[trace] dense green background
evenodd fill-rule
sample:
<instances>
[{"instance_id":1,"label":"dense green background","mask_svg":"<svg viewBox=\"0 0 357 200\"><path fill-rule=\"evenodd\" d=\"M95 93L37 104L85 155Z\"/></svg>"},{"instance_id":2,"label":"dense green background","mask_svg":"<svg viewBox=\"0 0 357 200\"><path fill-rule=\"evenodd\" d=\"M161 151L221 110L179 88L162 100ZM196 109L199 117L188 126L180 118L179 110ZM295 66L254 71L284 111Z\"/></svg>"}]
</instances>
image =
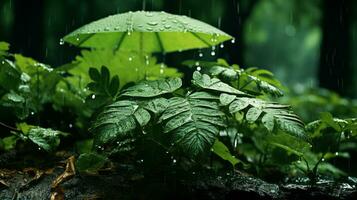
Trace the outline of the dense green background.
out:
<instances>
[{"instance_id":1,"label":"dense green background","mask_svg":"<svg viewBox=\"0 0 357 200\"><path fill-rule=\"evenodd\" d=\"M112 14L125 12L131 10L163 10L171 13L187 15L198 19L220 28L224 31L235 36L238 41L234 44L228 44L215 56L224 58L233 63L237 63L243 66L256 66L272 70L283 83L297 90L302 88L320 85L336 91L344 96L357 97L357 60L354 55L357 49L356 31L357 27L357 2L350 0L337 1L333 0L268 0L166 0L93 0L89 1L81 0L0 0L0 40L9 42L12 46L12 52L18 52L54 66L58 66L72 60L79 50L73 47L59 45L59 39L68 33L81 26L92 21ZM184 58L197 57L197 50L168 56L167 62L174 66ZM204 59L213 59L207 50Z\"/></svg>"}]
</instances>

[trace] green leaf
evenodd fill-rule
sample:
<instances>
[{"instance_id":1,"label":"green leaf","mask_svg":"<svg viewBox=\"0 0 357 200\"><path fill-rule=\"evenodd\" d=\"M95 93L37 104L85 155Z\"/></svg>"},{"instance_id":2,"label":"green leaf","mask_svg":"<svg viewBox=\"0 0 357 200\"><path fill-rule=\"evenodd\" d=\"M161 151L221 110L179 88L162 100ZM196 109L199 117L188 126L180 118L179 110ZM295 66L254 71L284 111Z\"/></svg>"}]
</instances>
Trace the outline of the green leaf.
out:
<instances>
[{"instance_id":1,"label":"green leaf","mask_svg":"<svg viewBox=\"0 0 357 200\"><path fill-rule=\"evenodd\" d=\"M266 127L268 131L272 132L274 129L275 120L273 115L269 114L265 114L262 118L262 122L265 127L265 129Z\"/></svg>"},{"instance_id":2,"label":"green leaf","mask_svg":"<svg viewBox=\"0 0 357 200\"><path fill-rule=\"evenodd\" d=\"M99 80L100 82L101 76L101 75L99 71L95 68L90 68L89 71L89 75L91 79L98 82Z\"/></svg>"},{"instance_id":3,"label":"green leaf","mask_svg":"<svg viewBox=\"0 0 357 200\"><path fill-rule=\"evenodd\" d=\"M1 41L0 42L0 56L2 56L7 55L7 51L9 50L10 45L8 43Z\"/></svg>"},{"instance_id":4,"label":"green leaf","mask_svg":"<svg viewBox=\"0 0 357 200\"><path fill-rule=\"evenodd\" d=\"M91 132L95 133L95 143L101 144L106 143L120 139L124 138L131 135L132 131L141 126L142 127L146 125L150 121L151 117L150 113L144 108L149 102L138 102L126 100L121 100L107 106L98 116L91 128Z\"/></svg>"},{"instance_id":5,"label":"green leaf","mask_svg":"<svg viewBox=\"0 0 357 200\"><path fill-rule=\"evenodd\" d=\"M167 99L163 98L157 98L150 101L145 105L145 109L146 109L152 112L156 115L158 116L160 114L168 107L169 103Z\"/></svg>"},{"instance_id":6,"label":"green leaf","mask_svg":"<svg viewBox=\"0 0 357 200\"><path fill-rule=\"evenodd\" d=\"M28 137L29 139L40 147L49 152L50 152L56 149L60 143L60 137L59 137L62 133L58 131L53 130L48 128L34 127L35 128L31 128L28 133Z\"/></svg>"},{"instance_id":7,"label":"green leaf","mask_svg":"<svg viewBox=\"0 0 357 200\"><path fill-rule=\"evenodd\" d=\"M226 145L218 140L216 140L213 145L212 149L214 153L224 160L230 162L233 167L240 162L238 159L231 155L230 151L229 150Z\"/></svg>"},{"instance_id":8,"label":"green leaf","mask_svg":"<svg viewBox=\"0 0 357 200\"><path fill-rule=\"evenodd\" d=\"M305 131L305 126L298 116L293 113L290 109L291 106L274 103L269 102L259 99L250 98L244 97L237 97L229 106L229 111L232 113L236 113L248 107L249 107L248 111L246 114L246 119L251 122L255 122L263 113L263 116L261 120L263 124L269 131L273 131L275 126L281 130L291 134L299 138L307 139Z\"/></svg>"},{"instance_id":9,"label":"green leaf","mask_svg":"<svg viewBox=\"0 0 357 200\"><path fill-rule=\"evenodd\" d=\"M118 93L120 84L119 79L119 77L118 76L114 76L111 81L109 87L109 91L111 95L111 96L115 97Z\"/></svg>"},{"instance_id":10,"label":"green leaf","mask_svg":"<svg viewBox=\"0 0 357 200\"><path fill-rule=\"evenodd\" d=\"M76 162L76 167L79 172L96 173L99 169L103 167L108 160L107 157L104 156L96 153L84 153L79 156Z\"/></svg>"},{"instance_id":11,"label":"green leaf","mask_svg":"<svg viewBox=\"0 0 357 200\"><path fill-rule=\"evenodd\" d=\"M137 97L153 97L169 93L171 93L178 89L182 86L182 82L180 78L171 78L169 79L164 80L148 81L143 81L127 89L123 92L122 96Z\"/></svg>"},{"instance_id":12,"label":"green leaf","mask_svg":"<svg viewBox=\"0 0 357 200\"><path fill-rule=\"evenodd\" d=\"M333 128L337 131L341 132L342 131L341 128L338 123L335 122L332 115L330 113L326 112L322 113L321 114L321 118L322 122L323 122L327 124Z\"/></svg>"},{"instance_id":13,"label":"green leaf","mask_svg":"<svg viewBox=\"0 0 357 200\"><path fill-rule=\"evenodd\" d=\"M246 119L250 122L254 122L258 119L262 112L262 110L258 108L254 107L253 107L251 108L250 108L246 114Z\"/></svg>"},{"instance_id":14,"label":"green leaf","mask_svg":"<svg viewBox=\"0 0 357 200\"><path fill-rule=\"evenodd\" d=\"M211 101L205 99L191 98L195 94L185 97L187 98L175 97L169 99L169 105L158 121L163 124L165 134L166 133L170 133L171 141L180 148L192 156L196 156L203 153L211 147L219 133L219 129L226 126L224 119L224 113L220 112L217 102Z\"/></svg>"},{"instance_id":15,"label":"green leaf","mask_svg":"<svg viewBox=\"0 0 357 200\"><path fill-rule=\"evenodd\" d=\"M249 95L234 88L216 78L210 78L208 75L199 73L198 71L195 71L193 75L193 78L192 83L196 86L205 89L210 90L232 94L247 96L249 96Z\"/></svg>"},{"instance_id":16,"label":"green leaf","mask_svg":"<svg viewBox=\"0 0 357 200\"><path fill-rule=\"evenodd\" d=\"M223 93L223 94L220 95L220 103L224 106L226 106L230 104L236 97L237 96L233 95Z\"/></svg>"},{"instance_id":17,"label":"green leaf","mask_svg":"<svg viewBox=\"0 0 357 200\"><path fill-rule=\"evenodd\" d=\"M1 139L0 141L2 142L0 142L1 146L0 144L1 149L6 150L4 151L8 151L13 149L17 146L16 145L17 142L20 138L14 135L12 135Z\"/></svg>"}]
</instances>

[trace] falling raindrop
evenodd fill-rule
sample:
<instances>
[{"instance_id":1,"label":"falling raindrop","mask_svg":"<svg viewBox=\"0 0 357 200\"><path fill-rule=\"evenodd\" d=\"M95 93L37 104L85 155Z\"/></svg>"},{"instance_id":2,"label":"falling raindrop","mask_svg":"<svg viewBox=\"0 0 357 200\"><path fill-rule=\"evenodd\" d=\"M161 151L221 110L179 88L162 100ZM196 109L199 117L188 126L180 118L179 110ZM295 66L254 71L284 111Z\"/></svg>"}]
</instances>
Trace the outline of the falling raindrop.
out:
<instances>
[{"instance_id":1,"label":"falling raindrop","mask_svg":"<svg viewBox=\"0 0 357 200\"><path fill-rule=\"evenodd\" d=\"M197 173L194 171L191 173L194 175Z\"/></svg>"},{"instance_id":2,"label":"falling raindrop","mask_svg":"<svg viewBox=\"0 0 357 200\"><path fill-rule=\"evenodd\" d=\"M320 160L323 162L326 160L323 158Z\"/></svg>"},{"instance_id":3,"label":"falling raindrop","mask_svg":"<svg viewBox=\"0 0 357 200\"><path fill-rule=\"evenodd\" d=\"M131 62L133 58L131 57L130 57L127 59Z\"/></svg>"},{"instance_id":4,"label":"falling raindrop","mask_svg":"<svg viewBox=\"0 0 357 200\"><path fill-rule=\"evenodd\" d=\"M199 54L199 57L203 57L203 53L201 51Z\"/></svg>"},{"instance_id":5,"label":"falling raindrop","mask_svg":"<svg viewBox=\"0 0 357 200\"><path fill-rule=\"evenodd\" d=\"M73 124L70 123L68 126L70 127L68 128L73 128Z\"/></svg>"},{"instance_id":6,"label":"falling raindrop","mask_svg":"<svg viewBox=\"0 0 357 200\"><path fill-rule=\"evenodd\" d=\"M173 160L174 165L177 161L176 159L173 159Z\"/></svg>"},{"instance_id":7,"label":"falling raindrop","mask_svg":"<svg viewBox=\"0 0 357 200\"><path fill-rule=\"evenodd\" d=\"M211 51L211 56L215 56L216 55L215 51Z\"/></svg>"},{"instance_id":8,"label":"falling raindrop","mask_svg":"<svg viewBox=\"0 0 357 200\"><path fill-rule=\"evenodd\" d=\"M128 37L129 36L131 35L131 31L129 29L127 32Z\"/></svg>"},{"instance_id":9,"label":"falling raindrop","mask_svg":"<svg viewBox=\"0 0 357 200\"><path fill-rule=\"evenodd\" d=\"M233 38L231 41L232 45L233 44L235 43L235 39Z\"/></svg>"},{"instance_id":10,"label":"falling raindrop","mask_svg":"<svg viewBox=\"0 0 357 200\"><path fill-rule=\"evenodd\" d=\"M94 94L92 94L91 99L95 99L96 97L96 95Z\"/></svg>"},{"instance_id":11,"label":"falling raindrop","mask_svg":"<svg viewBox=\"0 0 357 200\"><path fill-rule=\"evenodd\" d=\"M199 61L196 61L195 64L195 66L199 66L200 62L199 64Z\"/></svg>"},{"instance_id":12,"label":"falling raindrop","mask_svg":"<svg viewBox=\"0 0 357 200\"><path fill-rule=\"evenodd\" d=\"M34 115L35 113L33 111L29 114Z\"/></svg>"},{"instance_id":13,"label":"falling raindrop","mask_svg":"<svg viewBox=\"0 0 357 200\"><path fill-rule=\"evenodd\" d=\"M199 66L195 69L198 71L202 70L201 69L201 67Z\"/></svg>"},{"instance_id":14,"label":"falling raindrop","mask_svg":"<svg viewBox=\"0 0 357 200\"><path fill-rule=\"evenodd\" d=\"M76 41L79 41L81 39L78 37L77 36Z\"/></svg>"},{"instance_id":15,"label":"falling raindrop","mask_svg":"<svg viewBox=\"0 0 357 200\"><path fill-rule=\"evenodd\" d=\"M64 41L61 37L59 44L62 45L64 44Z\"/></svg>"},{"instance_id":16,"label":"falling raindrop","mask_svg":"<svg viewBox=\"0 0 357 200\"><path fill-rule=\"evenodd\" d=\"M39 152L41 149L39 146L38 148Z\"/></svg>"},{"instance_id":17,"label":"falling raindrop","mask_svg":"<svg viewBox=\"0 0 357 200\"><path fill-rule=\"evenodd\" d=\"M335 152L335 155L338 156L339 154L339 152Z\"/></svg>"},{"instance_id":18,"label":"falling raindrop","mask_svg":"<svg viewBox=\"0 0 357 200\"><path fill-rule=\"evenodd\" d=\"M160 69L160 74L163 74L164 73L164 69Z\"/></svg>"},{"instance_id":19,"label":"falling raindrop","mask_svg":"<svg viewBox=\"0 0 357 200\"><path fill-rule=\"evenodd\" d=\"M220 48L224 48L224 44L222 42L220 45Z\"/></svg>"}]
</instances>

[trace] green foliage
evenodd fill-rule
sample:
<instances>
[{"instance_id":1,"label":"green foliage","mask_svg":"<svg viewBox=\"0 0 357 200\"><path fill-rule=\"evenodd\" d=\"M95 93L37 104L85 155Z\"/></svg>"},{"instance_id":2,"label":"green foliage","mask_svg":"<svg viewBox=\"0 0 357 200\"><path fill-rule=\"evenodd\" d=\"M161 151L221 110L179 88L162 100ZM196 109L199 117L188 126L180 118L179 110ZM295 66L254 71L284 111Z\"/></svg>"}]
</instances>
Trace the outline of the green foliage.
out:
<instances>
[{"instance_id":1,"label":"green foliage","mask_svg":"<svg viewBox=\"0 0 357 200\"><path fill-rule=\"evenodd\" d=\"M231 154L229 150L226 145L218 140L217 139L213 145L212 150L212 151L220 157L225 160L229 162L230 162L233 167L240 162L240 161Z\"/></svg>"},{"instance_id":2,"label":"green foliage","mask_svg":"<svg viewBox=\"0 0 357 200\"><path fill-rule=\"evenodd\" d=\"M79 172L94 173L104 166L107 161L107 158L102 155L95 153L84 153L79 156L76 162L76 167Z\"/></svg>"},{"instance_id":3,"label":"green foliage","mask_svg":"<svg viewBox=\"0 0 357 200\"><path fill-rule=\"evenodd\" d=\"M128 138L139 138L143 136L153 139L158 131L165 135L158 142L169 148L171 152L181 152L185 155L193 158L197 158L208 153L223 129L229 126L239 126L244 123L243 119L239 119L233 114L241 112L245 115L245 119L249 122L258 125L255 121L260 119L270 132L276 132L280 131L293 136L302 140L307 140L304 130L304 125L297 116L290 111L289 106L272 103L256 98L241 91L233 87L217 78L212 78L208 75L194 72L192 83L193 87L189 88L186 95L182 96L174 91L180 88L181 84L180 79L173 79L150 81L144 81L127 89L122 91L120 95L120 100L107 106L97 117L91 130L95 135L95 145L100 146L104 146L125 140ZM285 140L278 140L274 143L281 148ZM226 150L219 150L218 155L227 159L226 155L221 152ZM254 127L248 127L247 132L254 130ZM182 88L180 89L184 91L188 89Z\"/></svg>"}]
</instances>

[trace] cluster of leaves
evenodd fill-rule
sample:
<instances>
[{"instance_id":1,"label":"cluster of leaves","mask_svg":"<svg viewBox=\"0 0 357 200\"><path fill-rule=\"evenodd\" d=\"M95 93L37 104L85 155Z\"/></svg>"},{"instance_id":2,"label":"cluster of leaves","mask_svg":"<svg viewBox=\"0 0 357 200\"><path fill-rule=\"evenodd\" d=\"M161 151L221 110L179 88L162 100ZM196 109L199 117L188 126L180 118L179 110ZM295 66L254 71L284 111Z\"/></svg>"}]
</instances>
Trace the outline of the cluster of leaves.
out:
<instances>
[{"instance_id":1,"label":"cluster of leaves","mask_svg":"<svg viewBox=\"0 0 357 200\"><path fill-rule=\"evenodd\" d=\"M105 107L98 115L91 129L95 136L94 144L109 155L122 151L140 148L141 143L134 142L140 140L152 140L161 145L163 151L169 152L176 157L186 157L197 161L205 158L212 151L220 157L230 162L233 166L242 161L235 157L238 149L237 142L237 134L242 133L247 137L253 138L256 129L263 127L267 137L279 132L291 136L291 140L297 140L306 143L307 139L304 129L304 125L297 115L293 114L289 106L271 102L256 97L257 91L253 91L253 87L241 87L242 91L234 84L229 84L238 80L229 79L228 84L218 78L219 74L215 74L216 78L196 71L193 75L191 87L182 87L180 78L165 79L150 81L143 81L120 92L117 101ZM272 87L267 81L249 78L251 76L245 75L236 79L253 81L261 92L271 91L266 89ZM277 146L290 145L288 140L275 140ZM230 137L232 143L221 142ZM270 87L258 87L262 83ZM235 155L231 155L231 151L235 151ZM275 96L277 90L273 90Z\"/></svg>"}]
</instances>

